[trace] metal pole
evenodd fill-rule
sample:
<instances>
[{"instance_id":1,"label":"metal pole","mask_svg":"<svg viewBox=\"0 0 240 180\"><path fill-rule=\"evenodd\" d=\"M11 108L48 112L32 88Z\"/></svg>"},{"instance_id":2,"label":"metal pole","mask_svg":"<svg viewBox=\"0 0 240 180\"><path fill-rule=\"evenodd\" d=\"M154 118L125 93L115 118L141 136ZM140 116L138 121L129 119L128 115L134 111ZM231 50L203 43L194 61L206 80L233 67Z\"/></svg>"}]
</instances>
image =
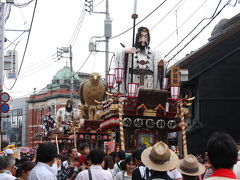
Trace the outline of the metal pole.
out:
<instances>
[{"instance_id":1,"label":"metal pole","mask_svg":"<svg viewBox=\"0 0 240 180\"><path fill-rule=\"evenodd\" d=\"M70 99L73 104L73 97L74 85L73 87L74 83L73 85L74 77L73 69L72 62L72 47L71 44L69 48L70 54L70 63L71 77L71 84L70 93L71 91L70 95Z\"/></svg>"},{"instance_id":2,"label":"metal pole","mask_svg":"<svg viewBox=\"0 0 240 180\"><path fill-rule=\"evenodd\" d=\"M137 12L136 14L137 6L137 0L135 0L134 3L134 11L132 15L133 23L133 34L132 43L132 47L136 46L135 45L135 32L136 20L138 17ZM133 70L134 58L134 54L132 54L131 69L132 69L131 72L131 83L133 83Z\"/></svg>"},{"instance_id":3,"label":"metal pole","mask_svg":"<svg viewBox=\"0 0 240 180\"><path fill-rule=\"evenodd\" d=\"M107 75L109 72L108 66L109 62L109 37L105 37L105 79L107 79ZM109 15L109 2L110 1L106 0L106 20L110 18Z\"/></svg>"},{"instance_id":4,"label":"metal pole","mask_svg":"<svg viewBox=\"0 0 240 180\"><path fill-rule=\"evenodd\" d=\"M4 18L3 19L5 12L5 3L1 2L0 3L0 7L1 5L0 12L0 17L1 15L0 22L0 93L2 93L3 89L3 84L4 80L3 79L4 63L4 38L5 40L4 35L4 30L5 26L4 28L5 23ZM0 134L1 132L0 137L0 150L1 152L2 135L2 131L1 133L2 128L1 123L2 125L2 120L1 116L2 114L0 111ZM0 103L1 105L1 100Z\"/></svg>"}]
</instances>

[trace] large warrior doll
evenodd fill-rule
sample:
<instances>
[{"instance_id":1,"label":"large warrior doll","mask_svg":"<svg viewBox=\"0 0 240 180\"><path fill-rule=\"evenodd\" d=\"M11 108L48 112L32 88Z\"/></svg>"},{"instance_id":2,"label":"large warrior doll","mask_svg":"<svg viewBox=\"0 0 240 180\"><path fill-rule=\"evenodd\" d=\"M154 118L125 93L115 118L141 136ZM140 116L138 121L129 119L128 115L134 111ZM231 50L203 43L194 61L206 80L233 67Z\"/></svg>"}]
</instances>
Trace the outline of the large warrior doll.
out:
<instances>
[{"instance_id":1,"label":"large warrior doll","mask_svg":"<svg viewBox=\"0 0 240 180\"><path fill-rule=\"evenodd\" d=\"M161 89L162 85L163 72L164 66L164 62L158 52L154 50L150 49L149 45L150 41L150 34L148 28L144 27L139 27L138 31L136 36L135 47L130 48L126 48L122 51L116 54L115 66L119 68L124 68L124 82L121 88L121 93L126 93L127 84L131 82L131 73L133 73L133 82L139 84L141 89L150 89L157 90ZM132 57L133 55L133 67L131 67Z\"/></svg>"},{"instance_id":2,"label":"large warrior doll","mask_svg":"<svg viewBox=\"0 0 240 180\"><path fill-rule=\"evenodd\" d=\"M80 110L76 108L73 108L72 102L69 100L68 100L65 107L60 108L57 112L57 115L58 127L60 131L64 131L64 134L65 133L70 130L71 126L76 122L79 121L80 117Z\"/></svg>"}]
</instances>

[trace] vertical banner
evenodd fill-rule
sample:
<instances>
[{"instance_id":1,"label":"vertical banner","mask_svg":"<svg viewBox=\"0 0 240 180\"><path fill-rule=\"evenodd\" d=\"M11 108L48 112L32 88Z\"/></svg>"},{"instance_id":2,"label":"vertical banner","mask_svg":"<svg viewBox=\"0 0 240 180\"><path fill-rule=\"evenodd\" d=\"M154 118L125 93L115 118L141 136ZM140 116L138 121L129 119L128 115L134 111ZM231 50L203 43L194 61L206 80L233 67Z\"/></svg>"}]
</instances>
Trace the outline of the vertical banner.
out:
<instances>
[{"instance_id":1,"label":"vertical banner","mask_svg":"<svg viewBox=\"0 0 240 180\"><path fill-rule=\"evenodd\" d=\"M4 63L4 26L5 22L4 13L4 9L5 3L1 2L0 3L0 90L4 89L3 88L3 79Z\"/></svg>"},{"instance_id":2,"label":"vertical banner","mask_svg":"<svg viewBox=\"0 0 240 180\"><path fill-rule=\"evenodd\" d=\"M7 73L7 78L10 79L15 79L17 78L18 70L18 55L16 50L8 50L6 54L8 58L9 57L11 61L11 64L10 69Z\"/></svg>"}]
</instances>

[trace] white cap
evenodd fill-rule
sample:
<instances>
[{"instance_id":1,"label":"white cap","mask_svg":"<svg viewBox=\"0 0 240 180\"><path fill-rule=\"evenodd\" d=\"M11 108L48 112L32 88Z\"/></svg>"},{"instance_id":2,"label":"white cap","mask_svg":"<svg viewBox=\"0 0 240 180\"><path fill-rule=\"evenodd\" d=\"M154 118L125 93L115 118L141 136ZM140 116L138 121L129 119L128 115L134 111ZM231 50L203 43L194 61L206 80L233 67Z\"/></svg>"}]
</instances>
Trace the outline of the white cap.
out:
<instances>
[{"instance_id":1,"label":"white cap","mask_svg":"<svg viewBox=\"0 0 240 180\"><path fill-rule=\"evenodd\" d=\"M12 149L6 149L5 152L5 156L9 155L13 155L14 153Z\"/></svg>"}]
</instances>

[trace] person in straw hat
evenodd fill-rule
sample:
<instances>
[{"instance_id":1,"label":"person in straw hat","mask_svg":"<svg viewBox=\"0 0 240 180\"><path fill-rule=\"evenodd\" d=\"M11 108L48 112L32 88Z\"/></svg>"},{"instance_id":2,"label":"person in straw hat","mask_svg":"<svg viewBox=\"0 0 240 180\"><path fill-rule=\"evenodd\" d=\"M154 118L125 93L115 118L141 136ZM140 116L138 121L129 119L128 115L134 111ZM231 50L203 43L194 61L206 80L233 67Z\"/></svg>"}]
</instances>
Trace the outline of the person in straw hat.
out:
<instances>
[{"instance_id":1,"label":"person in straw hat","mask_svg":"<svg viewBox=\"0 0 240 180\"><path fill-rule=\"evenodd\" d=\"M205 172L205 168L203 164L199 163L195 156L190 154L189 154L182 160L180 160L180 162L178 166L177 165L177 169L181 172L183 176L183 180L198 180L198 177L204 173Z\"/></svg>"},{"instance_id":2,"label":"person in straw hat","mask_svg":"<svg viewBox=\"0 0 240 180\"><path fill-rule=\"evenodd\" d=\"M155 144L155 145L144 150L141 156L141 161L142 159L143 164L152 170L152 174L150 178L150 179L154 180L153 179L157 180L158 179L163 179L170 180L172 179L168 176L167 171L173 169L177 167L179 160L177 155L171 150L170 150L166 144L162 142L159 142Z\"/></svg>"}]
</instances>

